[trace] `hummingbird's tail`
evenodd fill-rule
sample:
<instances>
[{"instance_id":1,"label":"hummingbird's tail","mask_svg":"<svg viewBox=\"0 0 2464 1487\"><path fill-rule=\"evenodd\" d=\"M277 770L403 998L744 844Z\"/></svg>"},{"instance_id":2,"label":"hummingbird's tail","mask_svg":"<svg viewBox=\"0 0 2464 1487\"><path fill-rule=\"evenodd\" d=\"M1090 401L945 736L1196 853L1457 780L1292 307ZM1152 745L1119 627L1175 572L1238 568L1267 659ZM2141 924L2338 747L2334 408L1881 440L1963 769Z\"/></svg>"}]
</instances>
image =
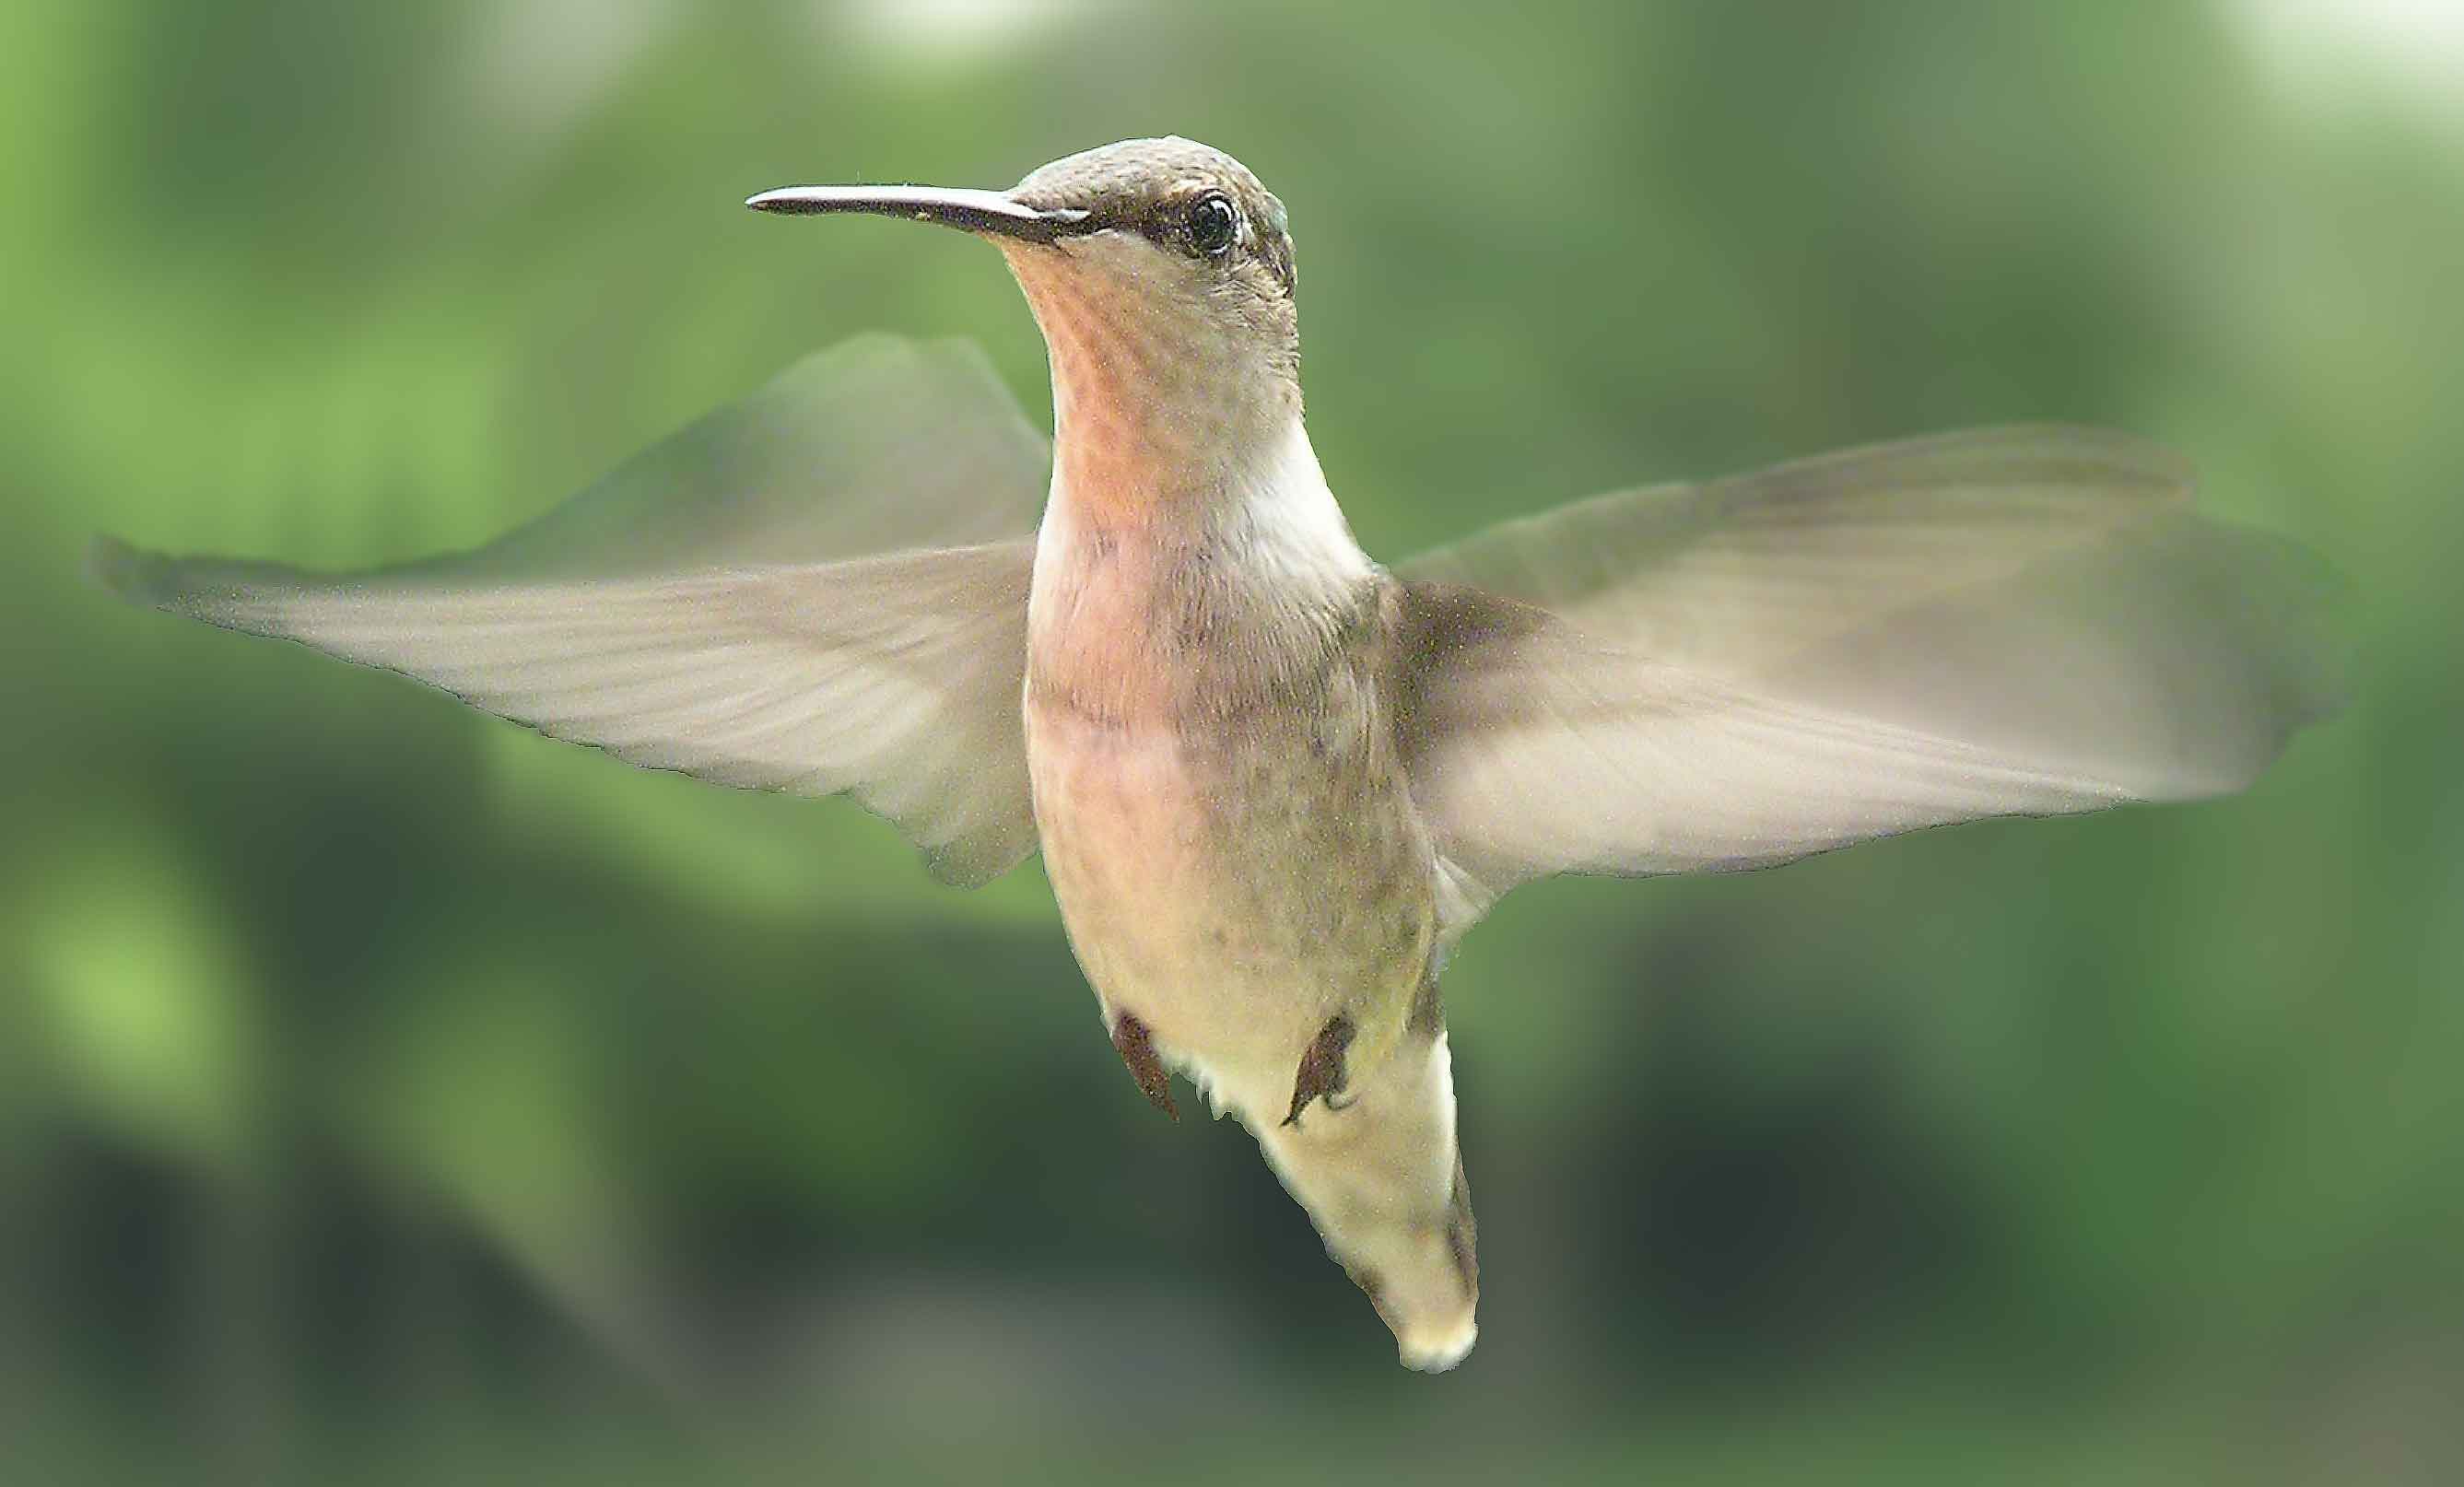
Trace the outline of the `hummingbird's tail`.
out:
<instances>
[{"instance_id":1,"label":"hummingbird's tail","mask_svg":"<svg viewBox=\"0 0 2464 1487\"><path fill-rule=\"evenodd\" d=\"M1432 1017L1412 1027L1389 1058L1349 1079L1343 1104L1321 1103L1297 1121L1275 1126L1253 1119L1269 1163L1311 1216L1331 1254L1364 1290L1396 1335L1403 1364L1428 1372L1452 1368L1474 1344L1478 1278L1474 1224L1457 1142L1450 1054L1443 1028Z\"/></svg>"}]
</instances>

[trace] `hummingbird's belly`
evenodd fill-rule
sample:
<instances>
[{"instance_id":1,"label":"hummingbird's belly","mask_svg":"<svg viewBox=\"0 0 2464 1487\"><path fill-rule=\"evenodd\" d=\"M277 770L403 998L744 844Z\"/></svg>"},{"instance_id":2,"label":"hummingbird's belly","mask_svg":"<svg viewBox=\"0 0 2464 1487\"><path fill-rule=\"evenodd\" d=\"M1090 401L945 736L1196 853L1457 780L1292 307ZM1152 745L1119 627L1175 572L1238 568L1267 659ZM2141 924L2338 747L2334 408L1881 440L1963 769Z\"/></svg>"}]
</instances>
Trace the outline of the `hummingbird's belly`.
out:
<instances>
[{"instance_id":1,"label":"hummingbird's belly","mask_svg":"<svg viewBox=\"0 0 2464 1487\"><path fill-rule=\"evenodd\" d=\"M1045 860L1075 951L1106 1008L1138 1017L1166 1059L1193 1068L1224 1104L1276 1120L1283 1115L1299 1058L1333 1016L1348 1016L1359 1031L1355 1056L1375 1059L1395 1039L1423 976L1434 935L1432 852L1394 762L1357 728L1329 729L1324 719L1256 715L1217 731L1161 724L1129 728L1030 703L1026 722L1030 767Z\"/></svg>"}]
</instances>

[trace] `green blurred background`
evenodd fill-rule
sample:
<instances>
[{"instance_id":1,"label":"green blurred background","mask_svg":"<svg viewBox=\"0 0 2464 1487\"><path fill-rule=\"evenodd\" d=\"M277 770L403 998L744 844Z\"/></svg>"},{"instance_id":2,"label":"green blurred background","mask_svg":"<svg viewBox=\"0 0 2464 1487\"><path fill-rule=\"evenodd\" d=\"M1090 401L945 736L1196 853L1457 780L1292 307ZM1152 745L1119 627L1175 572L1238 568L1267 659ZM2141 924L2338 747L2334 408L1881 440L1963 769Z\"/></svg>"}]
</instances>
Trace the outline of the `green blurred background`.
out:
<instances>
[{"instance_id":1,"label":"green blurred background","mask_svg":"<svg viewBox=\"0 0 2464 1487\"><path fill-rule=\"evenodd\" d=\"M0 1463L14 1480L406 1481L947 1478L1260 1481L1407 1470L1418 1479L2457 1480L2464 1370L2464 18L2444 4L1530 4L1452 19L1402 5L1265 5L1204 16L1046 4L689 6L678 0L340 7L307 0L24 0L0 10L0 490L6 496L0 805ZM1293 211L1317 448L1366 544L1387 558L1583 493L1934 428L2034 417L2119 424L2191 452L2214 511L2299 535L2355 578L2364 659L2353 710L2230 802L1932 833L1761 875L1527 888L1468 941L1448 984L1485 1279L1481 1348L1450 1376L1415 1377L1235 1126L1158 1120L1118 1068L1033 864L972 896L935 889L891 831L850 806L730 795L534 738L395 680L116 604L79 576L90 535L349 566L480 541L810 349L865 328L977 336L1041 420L1042 346L997 257L956 234L757 218L739 198L788 181L999 183L1096 142L1185 132L1242 155Z\"/></svg>"}]
</instances>

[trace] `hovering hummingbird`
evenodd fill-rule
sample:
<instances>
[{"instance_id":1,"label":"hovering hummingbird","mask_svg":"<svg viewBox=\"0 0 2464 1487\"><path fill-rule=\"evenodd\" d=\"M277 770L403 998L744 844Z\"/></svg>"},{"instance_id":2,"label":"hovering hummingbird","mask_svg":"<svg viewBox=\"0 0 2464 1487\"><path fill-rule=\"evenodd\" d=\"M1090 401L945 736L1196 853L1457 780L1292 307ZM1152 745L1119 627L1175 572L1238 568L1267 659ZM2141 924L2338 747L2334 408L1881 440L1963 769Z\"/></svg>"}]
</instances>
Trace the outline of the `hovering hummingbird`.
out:
<instances>
[{"instance_id":1,"label":"hovering hummingbird","mask_svg":"<svg viewBox=\"0 0 2464 1487\"><path fill-rule=\"evenodd\" d=\"M2187 466L2138 438L2082 427L2011 426L1882 445L1716 481L1623 491L1500 526L1388 570L1357 546L1304 430L1292 242L1284 206L1237 160L1192 141L1117 142L1045 164L1008 191L891 186L784 187L750 199L767 213L874 213L957 228L1001 251L1047 342L1055 415L1047 446L971 346L865 337L825 353L644 454L541 519L473 553L344 577L98 545L98 571L143 602L406 673L550 734L731 785L854 798L904 829L945 881L979 885L1041 849L1068 936L1136 1085L1169 1115L1176 1070L1243 1123L1417 1368L1449 1368L1473 1345L1478 1266L1438 975L1448 950L1514 886L1556 873L1647 875L1754 868L1930 824L2211 796L2241 787L2338 698L2319 566L2292 543L2194 514Z\"/></svg>"}]
</instances>

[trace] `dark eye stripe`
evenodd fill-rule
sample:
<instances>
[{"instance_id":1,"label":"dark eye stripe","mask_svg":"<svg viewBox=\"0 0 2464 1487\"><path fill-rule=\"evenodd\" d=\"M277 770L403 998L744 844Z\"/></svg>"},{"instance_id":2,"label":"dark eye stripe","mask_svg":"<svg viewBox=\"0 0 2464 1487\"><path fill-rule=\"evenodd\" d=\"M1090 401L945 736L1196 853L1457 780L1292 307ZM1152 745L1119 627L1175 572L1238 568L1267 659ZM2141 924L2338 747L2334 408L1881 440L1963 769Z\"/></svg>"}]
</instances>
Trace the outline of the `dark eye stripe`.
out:
<instances>
[{"instance_id":1,"label":"dark eye stripe","mask_svg":"<svg viewBox=\"0 0 2464 1487\"><path fill-rule=\"evenodd\" d=\"M1079 234L1107 230L1133 231L1164 250L1211 257L1197 251L1190 233L1192 209L1202 200L1222 200L1233 212L1235 244L1239 244L1243 223L1251 225L1245 255L1267 273L1287 295L1293 292L1295 276L1289 242L1274 219L1280 212L1251 215L1221 189L1211 189L1197 197L1135 203L1120 199L1087 201L1081 208L1088 216L1071 230Z\"/></svg>"}]
</instances>

